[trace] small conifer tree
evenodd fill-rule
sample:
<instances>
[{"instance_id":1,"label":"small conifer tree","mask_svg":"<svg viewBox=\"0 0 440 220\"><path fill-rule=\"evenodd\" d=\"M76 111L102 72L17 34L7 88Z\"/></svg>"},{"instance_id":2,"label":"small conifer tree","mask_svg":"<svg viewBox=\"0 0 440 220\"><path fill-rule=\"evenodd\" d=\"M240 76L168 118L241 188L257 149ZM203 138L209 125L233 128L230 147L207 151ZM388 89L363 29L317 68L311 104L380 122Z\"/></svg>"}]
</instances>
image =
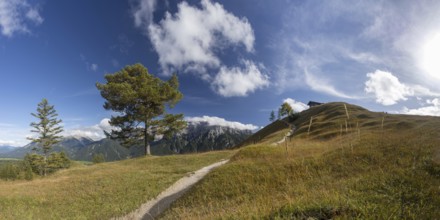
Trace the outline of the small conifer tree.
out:
<instances>
[{"instance_id":1,"label":"small conifer tree","mask_svg":"<svg viewBox=\"0 0 440 220\"><path fill-rule=\"evenodd\" d=\"M275 121L275 114L273 110L272 109L269 120L272 122Z\"/></svg>"},{"instance_id":2,"label":"small conifer tree","mask_svg":"<svg viewBox=\"0 0 440 220\"><path fill-rule=\"evenodd\" d=\"M47 160L50 152L54 144L58 143L62 137L58 135L64 130L60 124L62 121L56 118L58 115L53 105L50 105L47 100L44 98L38 105L37 109L37 113L31 113L31 115L37 118L37 122L33 122L29 125L34 129L30 131L39 134L36 138L32 137L28 138L30 140L38 144L36 150L42 153L44 158L42 166L42 175L46 177L48 161Z\"/></svg>"}]
</instances>

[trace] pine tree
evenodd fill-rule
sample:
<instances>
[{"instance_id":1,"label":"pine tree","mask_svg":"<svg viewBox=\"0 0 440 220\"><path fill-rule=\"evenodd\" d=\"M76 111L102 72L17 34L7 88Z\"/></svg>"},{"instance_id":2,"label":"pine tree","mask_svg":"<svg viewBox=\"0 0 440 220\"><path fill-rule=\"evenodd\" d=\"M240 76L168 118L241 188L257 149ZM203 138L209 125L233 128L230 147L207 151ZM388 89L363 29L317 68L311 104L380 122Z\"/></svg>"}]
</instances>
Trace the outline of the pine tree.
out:
<instances>
[{"instance_id":1,"label":"pine tree","mask_svg":"<svg viewBox=\"0 0 440 220\"><path fill-rule=\"evenodd\" d=\"M273 110L272 109L269 120L272 122L275 121L275 114Z\"/></svg>"},{"instance_id":2,"label":"pine tree","mask_svg":"<svg viewBox=\"0 0 440 220\"><path fill-rule=\"evenodd\" d=\"M96 85L102 97L106 99L104 106L105 110L112 110L119 113L117 116L112 116L109 124L118 128L106 134L111 138L120 140L122 144L127 147L133 146L143 140L143 144L145 149L145 155L151 155L149 141L157 134L164 134L168 136L175 132L184 128L186 124L183 120L183 114L178 114L174 115L165 113L166 107L172 108L182 99L183 95L178 89L179 83L176 75L173 75L168 81L164 81L150 74L146 68L140 64L136 64L131 66L127 66L123 69L113 74L107 74L105 77L107 83L103 84L97 83Z\"/></svg>"},{"instance_id":3,"label":"pine tree","mask_svg":"<svg viewBox=\"0 0 440 220\"><path fill-rule=\"evenodd\" d=\"M53 105L49 105L48 100L44 98L38 105L37 109L37 113L30 113L39 120L37 122L33 122L29 125L34 128L31 132L38 133L38 137L34 138L32 137L28 139L37 143L39 145L35 150L42 152L44 158L42 170L42 175L46 176L47 170L47 159L52 148L54 144L58 143L62 137L58 135L64 130L60 124L63 121L56 118L58 115Z\"/></svg>"},{"instance_id":4,"label":"pine tree","mask_svg":"<svg viewBox=\"0 0 440 220\"><path fill-rule=\"evenodd\" d=\"M289 116L293 114L293 110L291 106L287 103L283 103L280 107L278 111L278 117L281 118L283 116Z\"/></svg>"}]
</instances>

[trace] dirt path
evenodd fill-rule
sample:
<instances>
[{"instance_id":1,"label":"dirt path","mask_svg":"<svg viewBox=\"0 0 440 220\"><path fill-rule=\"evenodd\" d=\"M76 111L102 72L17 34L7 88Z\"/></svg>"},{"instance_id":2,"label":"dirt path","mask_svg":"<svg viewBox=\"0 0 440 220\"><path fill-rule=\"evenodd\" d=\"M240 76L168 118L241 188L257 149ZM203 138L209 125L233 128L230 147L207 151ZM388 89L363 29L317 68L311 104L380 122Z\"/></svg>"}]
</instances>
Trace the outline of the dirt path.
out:
<instances>
[{"instance_id":1,"label":"dirt path","mask_svg":"<svg viewBox=\"0 0 440 220\"><path fill-rule=\"evenodd\" d=\"M196 183L200 180L213 169L222 165L228 162L230 160L223 160L221 161L202 168L194 172L190 175L184 177L180 179L171 186L164 191L159 194L155 199L151 200L146 203L142 204L141 207L125 216L116 219L126 220L139 219L148 220L153 219L169 207L172 202L176 200L180 197L189 189Z\"/></svg>"},{"instance_id":2,"label":"dirt path","mask_svg":"<svg viewBox=\"0 0 440 220\"><path fill-rule=\"evenodd\" d=\"M285 142L288 137L292 135L292 132L290 131L288 132L287 132L283 138L279 141L271 144L273 146L277 146Z\"/></svg>"}]
</instances>

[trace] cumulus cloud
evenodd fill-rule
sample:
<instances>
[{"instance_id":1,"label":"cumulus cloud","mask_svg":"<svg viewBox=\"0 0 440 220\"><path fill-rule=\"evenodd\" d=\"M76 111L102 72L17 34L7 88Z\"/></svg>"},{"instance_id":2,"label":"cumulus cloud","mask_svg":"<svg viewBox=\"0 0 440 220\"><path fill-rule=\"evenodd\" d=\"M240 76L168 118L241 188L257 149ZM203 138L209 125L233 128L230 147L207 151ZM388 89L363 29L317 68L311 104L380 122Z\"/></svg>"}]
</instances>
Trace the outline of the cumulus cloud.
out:
<instances>
[{"instance_id":1,"label":"cumulus cloud","mask_svg":"<svg viewBox=\"0 0 440 220\"><path fill-rule=\"evenodd\" d=\"M26 33L30 32L28 27L30 22L36 25L40 25L44 20L41 16L37 7L31 5L25 0L2 0L0 3L0 22L1 32L4 36L11 37L16 33Z\"/></svg>"},{"instance_id":2,"label":"cumulus cloud","mask_svg":"<svg viewBox=\"0 0 440 220\"><path fill-rule=\"evenodd\" d=\"M419 100L421 100L421 97L431 97L440 96L440 93L430 90L430 89L420 85L407 84L403 83L394 75L390 72L379 70L377 70L373 73L367 73L368 80L365 83L365 93L372 93L376 98L376 102L385 105L391 105L395 104L399 101L404 100L402 101L408 100L409 97L415 97Z\"/></svg>"},{"instance_id":3,"label":"cumulus cloud","mask_svg":"<svg viewBox=\"0 0 440 220\"><path fill-rule=\"evenodd\" d=\"M246 96L257 89L262 88L268 85L268 77L251 61L242 61L244 68L236 66L228 67L222 63L218 53L223 50L229 48L242 48L249 53L253 52L255 39L254 32L247 18L236 16L225 9L222 4L206 0L202 0L199 7L190 5L184 1L178 4L177 12L173 14L166 12L164 17L158 24L153 21L153 15L157 4L156 0L138 0L132 9L135 26L143 30L150 40L159 57L159 63L164 74L168 74L177 71L194 73L204 80L211 83L212 87L218 94L226 97L237 96ZM232 77L239 80L231 82Z\"/></svg>"},{"instance_id":4,"label":"cumulus cloud","mask_svg":"<svg viewBox=\"0 0 440 220\"><path fill-rule=\"evenodd\" d=\"M152 13L144 7L139 8L134 12L135 18L135 24L139 27L144 27L148 24L148 35L155 49L159 56L159 63L166 72L170 68L205 71L205 67L218 67L221 63L214 50L230 45L244 45L247 51L252 51L255 38L251 26L246 18L239 18L225 10L221 4L217 3L213 3L209 0L202 0L201 4L201 8L193 7L184 1L178 5L178 11L174 16L167 12L164 19L158 24L150 23Z\"/></svg>"},{"instance_id":5,"label":"cumulus cloud","mask_svg":"<svg viewBox=\"0 0 440 220\"><path fill-rule=\"evenodd\" d=\"M213 82L213 85L217 93L221 95L226 97L239 96L246 96L250 93L260 88L263 88L269 85L269 77L261 72L259 68L251 61L243 60L244 68L235 67L229 68L222 66L219 72L216 76Z\"/></svg>"},{"instance_id":6,"label":"cumulus cloud","mask_svg":"<svg viewBox=\"0 0 440 220\"><path fill-rule=\"evenodd\" d=\"M259 127L252 124L243 124L239 122L229 121L225 120L225 119L213 116L204 116L200 117L188 117L184 119L189 123L199 124L202 123L206 123L211 126L223 126L241 130L254 130L259 128Z\"/></svg>"},{"instance_id":7,"label":"cumulus cloud","mask_svg":"<svg viewBox=\"0 0 440 220\"><path fill-rule=\"evenodd\" d=\"M283 103L286 103L290 105L294 111L295 112L300 112L305 110L309 108L309 106L304 103L295 100L290 98L288 98L283 100Z\"/></svg>"},{"instance_id":8,"label":"cumulus cloud","mask_svg":"<svg viewBox=\"0 0 440 220\"><path fill-rule=\"evenodd\" d=\"M399 79L391 73L385 71L377 70L373 73L367 73L367 77L369 78L365 83L365 92L374 94L376 98L376 102L380 103L384 105L392 105L396 103L401 100L407 100L407 96L414 96L414 90L399 81Z\"/></svg>"},{"instance_id":9,"label":"cumulus cloud","mask_svg":"<svg viewBox=\"0 0 440 220\"><path fill-rule=\"evenodd\" d=\"M436 98L430 100L429 99L425 102L430 105L422 107L419 108L411 109L404 107L404 109L402 111L403 114L420 115L427 115L436 116L440 116L440 99Z\"/></svg>"},{"instance_id":10,"label":"cumulus cloud","mask_svg":"<svg viewBox=\"0 0 440 220\"><path fill-rule=\"evenodd\" d=\"M153 14L155 10L157 2L156 0L141 0L137 2L136 1L137 5L133 6L132 11L133 9L133 14L135 25L136 27L141 28L147 30L148 26L152 23L153 18Z\"/></svg>"},{"instance_id":11,"label":"cumulus cloud","mask_svg":"<svg viewBox=\"0 0 440 220\"><path fill-rule=\"evenodd\" d=\"M104 133L104 131L109 132L113 129L116 129L110 125L109 120L111 119L105 118L100 121L100 123L92 126L87 127L83 127L74 129L66 130L64 133L65 136L83 137L87 137L93 140L99 140L106 137Z\"/></svg>"}]
</instances>

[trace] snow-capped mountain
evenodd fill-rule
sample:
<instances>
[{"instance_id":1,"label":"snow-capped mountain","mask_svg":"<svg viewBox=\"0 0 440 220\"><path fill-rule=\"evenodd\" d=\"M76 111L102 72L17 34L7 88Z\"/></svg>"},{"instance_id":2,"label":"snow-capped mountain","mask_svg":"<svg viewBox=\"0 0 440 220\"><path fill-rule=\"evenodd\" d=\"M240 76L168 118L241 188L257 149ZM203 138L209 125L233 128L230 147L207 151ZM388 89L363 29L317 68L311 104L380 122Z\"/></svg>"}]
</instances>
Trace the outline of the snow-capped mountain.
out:
<instances>
[{"instance_id":1,"label":"snow-capped mountain","mask_svg":"<svg viewBox=\"0 0 440 220\"><path fill-rule=\"evenodd\" d=\"M53 146L53 151L59 152L63 151L71 158L76 158L76 152L80 149L85 147L93 142L94 141L90 139L85 137L74 137L68 136L70 137L65 137L61 139L61 141L57 144ZM2 153L0 153L0 158L2 157L17 158L22 158L28 153L32 153L34 148L37 148L37 144L38 143L32 142L22 147L17 147L13 150L8 152Z\"/></svg>"},{"instance_id":2,"label":"snow-capped mountain","mask_svg":"<svg viewBox=\"0 0 440 220\"><path fill-rule=\"evenodd\" d=\"M151 151L153 155L161 155L181 153L203 152L207 151L228 149L240 143L253 133L248 130L244 130L236 129L224 126L212 125L200 123L189 123L187 128L168 139L162 139L151 143ZM53 151L59 152L63 151L67 154L69 158L74 160L91 161L95 154L103 154L107 162L108 161L118 160L140 156L144 154L144 150L143 146L133 146L128 149L122 146L116 141L105 138L98 141L94 141L88 137L70 136L64 138L57 144L53 147ZM36 147L36 143L31 143L23 147L18 147L10 151L4 153L0 153L0 157L19 158L23 158L28 153L33 153L32 149Z\"/></svg>"},{"instance_id":3,"label":"snow-capped mountain","mask_svg":"<svg viewBox=\"0 0 440 220\"><path fill-rule=\"evenodd\" d=\"M249 130L242 130L224 126L210 125L207 123L188 123L188 127L183 131L175 135L169 140L164 139L154 143L152 148L157 148L170 151L174 153L180 153L201 152L217 150L229 149L243 141L253 133Z\"/></svg>"}]
</instances>

